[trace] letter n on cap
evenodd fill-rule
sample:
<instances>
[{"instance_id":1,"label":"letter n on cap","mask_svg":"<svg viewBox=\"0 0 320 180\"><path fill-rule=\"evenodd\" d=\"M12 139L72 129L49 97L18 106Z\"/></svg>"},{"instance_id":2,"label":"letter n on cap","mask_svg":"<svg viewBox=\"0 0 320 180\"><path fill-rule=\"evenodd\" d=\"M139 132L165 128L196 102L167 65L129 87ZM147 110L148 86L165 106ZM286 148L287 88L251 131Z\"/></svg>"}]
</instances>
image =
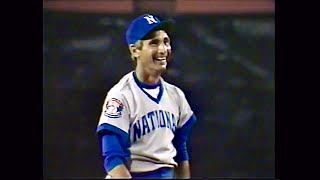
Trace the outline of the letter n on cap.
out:
<instances>
[{"instance_id":1,"label":"letter n on cap","mask_svg":"<svg viewBox=\"0 0 320 180\"><path fill-rule=\"evenodd\" d=\"M146 16L143 17L148 21L149 24L157 23L157 20L151 15L148 15Z\"/></svg>"}]
</instances>

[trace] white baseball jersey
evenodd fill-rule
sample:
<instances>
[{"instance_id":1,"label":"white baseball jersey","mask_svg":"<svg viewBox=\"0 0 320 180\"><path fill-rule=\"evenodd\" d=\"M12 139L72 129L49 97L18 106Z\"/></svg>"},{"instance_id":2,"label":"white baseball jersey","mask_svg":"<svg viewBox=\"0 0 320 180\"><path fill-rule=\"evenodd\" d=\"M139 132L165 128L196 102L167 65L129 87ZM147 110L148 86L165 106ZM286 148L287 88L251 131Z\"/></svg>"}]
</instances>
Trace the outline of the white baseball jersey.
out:
<instances>
[{"instance_id":1,"label":"white baseball jersey","mask_svg":"<svg viewBox=\"0 0 320 180\"><path fill-rule=\"evenodd\" d=\"M120 129L121 130L129 135L130 139L130 145L129 150L131 154L131 165L129 171L134 172L145 172L155 170L161 167L173 167L177 165L173 158L175 157L177 152L172 143L174 136L175 129L181 127L189 120L193 113L188 103L182 90L177 87L166 82L161 78L160 92L158 98L155 98L151 96L138 85L137 80L134 76L132 71L124 76L115 86L111 88L106 97L103 106L101 115L99 121L98 126L106 123Z\"/></svg>"}]
</instances>

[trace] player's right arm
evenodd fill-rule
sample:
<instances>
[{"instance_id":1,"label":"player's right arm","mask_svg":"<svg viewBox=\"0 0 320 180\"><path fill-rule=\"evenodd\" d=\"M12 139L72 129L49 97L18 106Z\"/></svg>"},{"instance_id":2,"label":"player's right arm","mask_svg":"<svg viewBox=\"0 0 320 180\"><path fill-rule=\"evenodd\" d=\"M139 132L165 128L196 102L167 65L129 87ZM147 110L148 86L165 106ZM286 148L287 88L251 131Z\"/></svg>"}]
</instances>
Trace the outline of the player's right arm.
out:
<instances>
[{"instance_id":1,"label":"player's right arm","mask_svg":"<svg viewBox=\"0 0 320 180\"><path fill-rule=\"evenodd\" d=\"M130 179L132 178L128 170L125 166L126 165L120 164L122 165L119 165L115 167L108 173L110 179L111 178L123 178Z\"/></svg>"},{"instance_id":2,"label":"player's right arm","mask_svg":"<svg viewBox=\"0 0 320 180\"><path fill-rule=\"evenodd\" d=\"M126 149L127 147L122 145L123 143L120 136L114 132L108 131L103 133L105 134L102 136L101 140L102 149L104 160L104 167L108 175L106 178L111 176L111 178L131 178L131 176L127 168L128 163Z\"/></svg>"},{"instance_id":3,"label":"player's right arm","mask_svg":"<svg viewBox=\"0 0 320 180\"><path fill-rule=\"evenodd\" d=\"M116 93L108 93L103 106L102 111L97 129L97 133L101 144L102 154L104 161L104 167L108 176L105 177L108 178L126 178L131 178L128 168L130 159L130 153L129 149L130 145L130 140L128 132L130 123L129 119L128 106L126 102L124 97L120 94Z\"/></svg>"}]
</instances>

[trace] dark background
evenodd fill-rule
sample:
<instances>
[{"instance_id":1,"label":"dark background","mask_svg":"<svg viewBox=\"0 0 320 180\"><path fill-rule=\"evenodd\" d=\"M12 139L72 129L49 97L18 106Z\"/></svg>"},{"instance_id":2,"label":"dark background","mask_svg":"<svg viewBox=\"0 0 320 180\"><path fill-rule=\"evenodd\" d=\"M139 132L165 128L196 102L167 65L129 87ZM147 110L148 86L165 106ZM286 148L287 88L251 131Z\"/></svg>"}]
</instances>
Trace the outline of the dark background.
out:
<instances>
[{"instance_id":1,"label":"dark background","mask_svg":"<svg viewBox=\"0 0 320 180\"><path fill-rule=\"evenodd\" d=\"M194 128L190 141L192 177L228 177L232 176L273 177L275 173L275 95L274 79L275 63L275 46L274 15L270 14L230 15L219 15L203 14L201 15L178 15L174 17L176 24L175 32L171 36L174 56L168 72L164 76L167 81L178 86L184 91L191 106L198 118L198 122ZM93 14L62 12L43 11L43 170L44 177L104 177L104 172L100 150L95 131L103 102L107 92L122 76L133 68L124 35L127 25L134 15L116 14Z\"/></svg>"}]
</instances>

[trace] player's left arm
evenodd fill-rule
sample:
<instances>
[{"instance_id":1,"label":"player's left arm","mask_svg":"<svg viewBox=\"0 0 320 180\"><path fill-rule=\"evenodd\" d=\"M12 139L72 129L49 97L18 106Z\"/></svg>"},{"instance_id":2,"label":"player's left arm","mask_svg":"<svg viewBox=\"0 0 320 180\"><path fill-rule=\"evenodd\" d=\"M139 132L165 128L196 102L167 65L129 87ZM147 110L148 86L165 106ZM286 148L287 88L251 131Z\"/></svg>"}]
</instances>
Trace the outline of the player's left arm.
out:
<instances>
[{"instance_id":1,"label":"player's left arm","mask_svg":"<svg viewBox=\"0 0 320 180\"><path fill-rule=\"evenodd\" d=\"M175 169L175 177L181 179L188 179L192 176L190 176L190 171L189 162L190 161L187 160L179 162L177 167Z\"/></svg>"},{"instance_id":2,"label":"player's left arm","mask_svg":"<svg viewBox=\"0 0 320 180\"><path fill-rule=\"evenodd\" d=\"M176 178L189 178L191 177L189 161L189 157L187 144L190 137L191 131L194 124L197 120L197 119L185 97L185 95L179 88L178 92L179 96L179 103L180 115L175 134L173 141L173 145L175 146L177 153L176 157L174 158L178 165L175 169L175 174Z\"/></svg>"},{"instance_id":3,"label":"player's left arm","mask_svg":"<svg viewBox=\"0 0 320 180\"><path fill-rule=\"evenodd\" d=\"M173 140L173 145L175 146L177 153L176 157L174 158L178 165L175 169L175 176L178 178L190 178L190 174L189 157L188 148L187 146L188 140L190 136L193 125L196 121L196 118L193 114L182 127L176 129L175 136Z\"/></svg>"}]
</instances>

